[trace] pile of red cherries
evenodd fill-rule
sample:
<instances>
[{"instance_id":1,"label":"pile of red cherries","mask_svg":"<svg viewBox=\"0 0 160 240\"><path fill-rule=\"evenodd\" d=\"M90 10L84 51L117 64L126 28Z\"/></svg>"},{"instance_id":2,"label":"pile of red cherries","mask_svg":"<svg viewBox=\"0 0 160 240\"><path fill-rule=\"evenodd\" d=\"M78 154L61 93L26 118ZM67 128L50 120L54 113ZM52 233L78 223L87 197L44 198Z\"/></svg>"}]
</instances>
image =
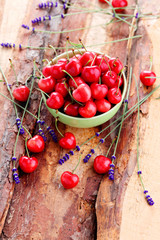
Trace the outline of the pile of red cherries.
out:
<instances>
[{"instance_id":1,"label":"pile of red cherries","mask_svg":"<svg viewBox=\"0 0 160 240\"><path fill-rule=\"evenodd\" d=\"M111 107L120 102L122 98L121 89L120 89L123 84L122 72L124 68L122 62L117 58L109 58L104 55L99 55L94 52L86 51L82 54L75 54L69 59L64 58L60 58L55 64L44 67L42 71L44 77L38 81L38 85L41 90L49 95L46 101L47 107L58 110L68 115L76 117L90 118L95 116L109 111Z\"/></svg>"}]
</instances>

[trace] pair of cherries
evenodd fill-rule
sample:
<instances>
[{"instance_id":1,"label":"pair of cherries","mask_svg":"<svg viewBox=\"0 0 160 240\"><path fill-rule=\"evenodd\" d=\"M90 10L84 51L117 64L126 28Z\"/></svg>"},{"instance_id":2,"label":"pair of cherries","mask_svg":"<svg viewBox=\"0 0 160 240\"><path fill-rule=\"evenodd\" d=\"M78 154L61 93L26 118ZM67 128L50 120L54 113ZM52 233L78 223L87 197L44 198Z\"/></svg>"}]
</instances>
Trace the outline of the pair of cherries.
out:
<instances>
[{"instance_id":1,"label":"pair of cherries","mask_svg":"<svg viewBox=\"0 0 160 240\"><path fill-rule=\"evenodd\" d=\"M56 64L45 67L42 72L45 77L39 80L38 84L40 89L50 95L46 102L48 107L54 109L59 109L65 113L71 116L80 116L86 118L90 118L98 114L105 113L111 109L112 105L116 104L120 102L122 97L121 95L121 91L119 87L123 85L123 80L120 74L123 68L123 65L119 59L113 58L109 59L105 56L101 55L97 55L93 52L86 51L83 55L78 54L69 59L59 59ZM101 78L102 83L99 82Z\"/></svg>"},{"instance_id":2,"label":"pair of cherries","mask_svg":"<svg viewBox=\"0 0 160 240\"><path fill-rule=\"evenodd\" d=\"M112 163L110 159L105 156L101 155L97 156L94 160L94 164L93 165L95 171L99 174L104 174L108 172L110 168L110 164ZM78 184L79 180L79 178L77 174L73 174L72 172L66 171L61 175L61 182L64 188L69 189L73 188Z\"/></svg>"},{"instance_id":3,"label":"pair of cherries","mask_svg":"<svg viewBox=\"0 0 160 240\"><path fill-rule=\"evenodd\" d=\"M112 6L115 8L119 8L121 9L116 9L114 10L118 13L120 13L124 11L123 7L124 8L128 6L128 1L126 0L112 0ZM104 3L110 2L108 1L110 0L104 1L106 0L99 0L99 2Z\"/></svg>"}]
</instances>

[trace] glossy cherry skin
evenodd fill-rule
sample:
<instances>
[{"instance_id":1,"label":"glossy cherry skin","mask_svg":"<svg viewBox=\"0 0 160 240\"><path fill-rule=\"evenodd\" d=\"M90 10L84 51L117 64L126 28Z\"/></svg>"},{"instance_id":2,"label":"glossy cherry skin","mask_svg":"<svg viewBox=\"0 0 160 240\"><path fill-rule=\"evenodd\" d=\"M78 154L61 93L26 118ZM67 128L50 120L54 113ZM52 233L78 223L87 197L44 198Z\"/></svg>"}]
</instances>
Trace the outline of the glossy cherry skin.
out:
<instances>
[{"instance_id":1,"label":"glossy cherry skin","mask_svg":"<svg viewBox=\"0 0 160 240\"><path fill-rule=\"evenodd\" d=\"M67 149L72 149L76 147L76 140L74 135L70 132L66 132L64 135L64 137L63 137L59 140L59 144L62 148Z\"/></svg>"},{"instance_id":2,"label":"glossy cherry skin","mask_svg":"<svg viewBox=\"0 0 160 240\"><path fill-rule=\"evenodd\" d=\"M85 83L82 84L77 87L79 88L77 88L74 90L73 90L72 94L73 98L79 102L85 103L86 102L91 98L91 90L89 86Z\"/></svg>"},{"instance_id":3,"label":"glossy cherry skin","mask_svg":"<svg viewBox=\"0 0 160 240\"><path fill-rule=\"evenodd\" d=\"M27 141L27 147L29 150L30 151L35 153L39 153L43 151L45 146L45 144L43 138L39 135L35 135L35 136Z\"/></svg>"},{"instance_id":4,"label":"glossy cherry skin","mask_svg":"<svg viewBox=\"0 0 160 240\"><path fill-rule=\"evenodd\" d=\"M78 59L79 60L80 59L82 55L81 54L77 54L75 55L71 58L69 59Z\"/></svg>"},{"instance_id":5,"label":"glossy cherry skin","mask_svg":"<svg viewBox=\"0 0 160 240\"><path fill-rule=\"evenodd\" d=\"M50 108L54 109L58 109L62 107L64 103L64 99L62 95L60 93L56 92L52 92L50 96L46 101L47 106Z\"/></svg>"},{"instance_id":6,"label":"glossy cherry skin","mask_svg":"<svg viewBox=\"0 0 160 240\"><path fill-rule=\"evenodd\" d=\"M79 59L83 67L84 66L90 66L95 64L95 57L96 57L95 53L94 53L87 51L80 57L82 58Z\"/></svg>"},{"instance_id":7,"label":"glossy cherry skin","mask_svg":"<svg viewBox=\"0 0 160 240\"><path fill-rule=\"evenodd\" d=\"M72 173L68 171L65 171L61 176L61 182L62 184L65 189L69 189L73 188L78 184L79 180L79 179L78 175Z\"/></svg>"},{"instance_id":8,"label":"glossy cherry skin","mask_svg":"<svg viewBox=\"0 0 160 240\"><path fill-rule=\"evenodd\" d=\"M56 80L50 76L49 77L42 79L39 80L38 85L41 90L47 93L51 93L54 89L56 82Z\"/></svg>"},{"instance_id":9,"label":"glossy cherry skin","mask_svg":"<svg viewBox=\"0 0 160 240\"><path fill-rule=\"evenodd\" d=\"M69 61L65 58L62 58L58 60L58 63L62 63L66 65L68 62Z\"/></svg>"},{"instance_id":10,"label":"glossy cherry skin","mask_svg":"<svg viewBox=\"0 0 160 240\"><path fill-rule=\"evenodd\" d=\"M27 101L27 100L29 96L30 91L28 87L26 86L22 86L15 88L13 91L13 97L17 100L23 102Z\"/></svg>"},{"instance_id":11,"label":"glossy cherry skin","mask_svg":"<svg viewBox=\"0 0 160 240\"><path fill-rule=\"evenodd\" d=\"M95 64L99 66L101 70L102 73L107 72L109 70L109 66L108 59L107 57L102 55L98 55L96 58Z\"/></svg>"},{"instance_id":12,"label":"glossy cherry skin","mask_svg":"<svg viewBox=\"0 0 160 240\"><path fill-rule=\"evenodd\" d=\"M115 8L123 8L128 6L128 4L127 0L112 0L112 6ZM123 12L125 10L123 9L115 9L116 12L119 13Z\"/></svg>"},{"instance_id":13,"label":"glossy cherry skin","mask_svg":"<svg viewBox=\"0 0 160 240\"><path fill-rule=\"evenodd\" d=\"M55 86L55 91L59 93L64 97L66 97L68 94L68 84L65 82L58 82Z\"/></svg>"},{"instance_id":14,"label":"glossy cherry skin","mask_svg":"<svg viewBox=\"0 0 160 240\"><path fill-rule=\"evenodd\" d=\"M72 78L69 79L69 86L75 89L77 88L76 84L79 86L79 85L81 85L82 83L85 83L85 81L81 77L74 77L74 80ZM76 84L75 83L76 82ZM75 81L75 82L74 82Z\"/></svg>"},{"instance_id":15,"label":"glossy cherry skin","mask_svg":"<svg viewBox=\"0 0 160 240\"><path fill-rule=\"evenodd\" d=\"M56 79L60 79L65 77L66 73L62 71L66 69L65 68L66 64L63 62L59 62L59 63L52 65L51 72L51 76Z\"/></svg>"},{"instance_id":16,"label":"glossy cherry skin","mask_svg":"<svg viewBox=\"0 0 160 240\"><path fill-rule=\"evenodd\" d=\"M82 66L79 60L77 59L71 59L69 63L67 65L66 63L65 69L67 73L68 73L73 77L74 77L78 76L81 72Z\"/></svg>"},{"instance_id":17,"label":"glossy cherry skin","mask_svg":"<svg viewBox=\"0 0 160 240\"><path fill-rule=\"evenodd\" d=\"M99 100L105 98L108 92L108 87L104 84L92 83L90 87L92 96L93 98Z\"/></svg>"},{"instance_id":18,"label":"glossy cherry skin","mask_svg":"<svg viewBox=\"0 0 160 240\"><path fill-rule=\"evenodd\" d=\"M107 96L108 99L110 103L115 104L119 103L121 101L122 97L120 89L119 89L116 87L114 88L109 89Z\"/></svg>"},{"instance_id":19,"label":"glossy cherry skin","mask_svg":"<svg viewBox=\"0 0 160 240\"><path fill-rule=\"evenodd\" d=\"M97 109L97 111L103 113L108 112L111 108L111 103L105 99L99 99L101 100L96 100L95 102Z\"/></svg>"},{"instance_id":20,"label":"glossy cherry skin","mask_svg":"<svg viewBox=\"0 0 160 240\"><path fill-rule=\"evenodd\" d=\"M114 72L113 71L109 71L105 73L102 78L102 83L106 84L108 87L109 88L118 87L118 86L120 87L123 83L123 79Z\"/></svg>"},{"instance_id":21,"label":"glossy cherry skin","mask_svg":"<svg viewBox=\"0 0 160 240\"><path fill-rule=\"evenodd\" d=\"M142 83L146 86L152 86L156 80L156 74L154 72L150 71L147 71L145 70L141 72L140 75L140 79ZM150 78L145 78L148 77Z\"/></svg>"},{"instance_id":22,"label":"glossy cherry skin","mask_svg":"<svg viewBox=\"0 0 160 240\"><path fill-rule=\"evenodd\" d=\"M26 173L32 173L36 169L38 165L38 161L37 158L33 157L30 157L30 158L26 156L22 156L19 160L19 165L22 171Z\"/></svg>"},{"instance_id":23,"label":"glossy cherry skin","mask_svg":"<svg viewBox=\"0 0 160 240\"><path fill-rule=\"evenodd\" d=\"M42 74L46 77L47 77L51 76L51 72L52 66L49 65L49 66L44 67L42 71Z\"/></svg>"},{"instance_id":24,"label":"glossy cherry skin","mask_svg":"<svg viewBox=\"0 0 160 240\"><path fill-rule=\"evenodd\" d=\"M102 155L97 156L94 160L94 164L93 167L94 165L94 170L99 174L104 174L108 172L110 168L110 165L112 162L110 159Z\"/></svg>"},{"instance_id":25,"label":"glossy cherry skin","mask_svg":"<svg viewBox=\"0 0 160 240\"><path fill-rule=\"evenodd\" d=\"M79 113L82 117L86 118L90 118L94 116L95 116L96 112L97 112L97 108L95 103L91 100L87 101L89 102L86 102L85 106L83 106L79 107Z\"/></svg>"},{"instance_id":26,"label":"glossy cherry skin","mask_svg":"<svg viewBox=\"0 0 160 240\"><path fill-rule=\"evenodd\" d=\"M101 71L100 67L99 67L95 65L96 66L89 66L83 67L81 75L82 78L88 83L98 82L99 80L100 75L101 77Z\"/></svg>"},{"instance_id":27,"label":"glossy cherry skin","mask_svg":"<svg viewBox=\"0 0 160 240\"><path fill-rule=\"evenodd\" d=\"M69 115L70 116L74 116L74 117L78 116L79 112L78 110L79 108L79 104L75 103L73 103L70 101L66 101L64 105L64 110L65 114Z\"/></svg>"},{"instance_id":28,"label":"glossy cherry skin","mask_svg":"<svg viewBox=\"0 0 160 240\"><path fill-rule=\"evenodd\" d=\"M113 71L117 74L119 74L123 68L123 65L121 61L117 58L118 59L114 58L110 58L112 59L109 59L108 63L109 61L109 65L112 71Z\"/></svg>"}]
</instances>

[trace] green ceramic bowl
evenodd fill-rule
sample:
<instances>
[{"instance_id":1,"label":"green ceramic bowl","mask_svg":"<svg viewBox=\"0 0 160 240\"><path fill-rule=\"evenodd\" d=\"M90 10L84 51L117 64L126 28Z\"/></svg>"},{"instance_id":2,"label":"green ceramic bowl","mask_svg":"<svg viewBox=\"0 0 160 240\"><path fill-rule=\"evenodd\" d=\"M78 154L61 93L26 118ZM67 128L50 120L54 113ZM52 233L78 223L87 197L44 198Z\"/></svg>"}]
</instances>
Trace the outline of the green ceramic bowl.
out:
<instances>
[{"instance_id":1,"label":"green ceramic bowl","mask_svg":"<svg viewBox=\"0 0 160 240\"><path fill-rule=\"evenodd\" d=\"M114 106L107 112L91 118L73 117L60 112L50 108L46 105L49 111L55 118L58 117L59 121L72 127L81 128L89 128L97 126L102 124L106 122L112 118L117 112L121 106L126 93L127 85L126 78L124 74L123 75L124 83L123 85L122 98L121 102L120 102ZM66 58L67 56L71 57L73 56L73 52L71 51L66 52L60 55L52 60L52 64L55 64L57 60L58 59L62 58ZM46 104L46 99L44 95L43 96L44 101ZM81 48L81 52L85 52L85 50ZM98 54L102 54L103 53L97 52L94 53ZM77 49L76 51L75 49L75 53L78 53ZM108 57L107 54L106 56Z\"/></svg>"}]
</instances>

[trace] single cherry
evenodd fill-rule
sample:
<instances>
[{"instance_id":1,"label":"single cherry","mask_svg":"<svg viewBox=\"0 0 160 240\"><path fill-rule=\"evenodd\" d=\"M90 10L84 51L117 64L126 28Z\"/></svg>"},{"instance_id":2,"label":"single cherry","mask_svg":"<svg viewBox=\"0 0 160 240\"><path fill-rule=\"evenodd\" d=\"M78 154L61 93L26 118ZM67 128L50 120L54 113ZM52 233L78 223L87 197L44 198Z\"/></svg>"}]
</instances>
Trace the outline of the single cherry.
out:
<instances>
[{"instance_id":1,"label":"single cherry","mask_svg":"<svg viewBox=\"0 0 160 240\"><path fill-rule=\"evenodd\" d=\"M50 76L49 77L42 79L39 80L38 85L41 90L47 93L49 93L53 91L54 89L55 83L56 85L56 80Z\"/></svg>"},{"instance_id":2,"label":"single cherry","mask_svg":"<svg viewBox=\"0 0 160 240\"><path fill-rule=\"evenodd\" d=\"M97 112L97 108L95 103L91 100L87 101L89 102L86 102L85 106L83 106L79 107L79 113L82 117L86 118L90 118L94 116L95 116L96 112Z\"/></svg>"},{"instance_id":3,"label":"single cherry","mask_svg":"<svg viewBox=\"0 0 160 240\"><path fill-rule=\"evenodd\" d=\"M30 91L28 87L26 86L22 86L15 88L13 91L13 97L17 100L23 102L27 101L27 100L29 96Z\"/></svg>"},{"instance_id":4,"label":"single cherry","mask_svg":"<svg viewBox=\"0 0 160 240\"><path fill-rule=\"evenodd\" d=\"M110 159L102 155L97 156L94 160L94 169L97 173L102 174L104 174L108 172L110 168L110 165L112 162Z\"/></svg>"},{"instance_id":5,"label":"single cherry","mask_svg":"<svg viewBox=\"0 0 160 240\"><path fill-rule=\"evenodd\" d=\"M123 8L121 9L115 9L116 12L119 13L123 12L125 9L122 9L128 6L128 4L127 0L112 0L112 6L115 8Z\"/></svg>"},{"instance_id":6,"label":"single cherry","mask_svg":"<svg viewBox=\"0 0 160 240\"><path fill-rule=\"evenodd\" d=\"M99 99L101 100L96 100L95 102L97 109L97 111L103 113L108 112L111 108L111 103L105 99Z\"/></svg>"},{"instance_id":7,"label":"single cherry","mask_svg":"<svg viewBox=\"0 0 160 240\"><path fill-rule=\"evenodd\" d=\"M74 135L70 132L66 132L64 135L64 137L63 137L59 140L59 144L62 148L67 149L72 149L76 147L76 140Z\"/></svg>"},{"instance_id":8,"label":"single cherry","mask_svg":"<svg viewBox=\"0 0 160 240\"><path fill-rule=\"evenodd\" d=\"M66 97L68 93L68 84L65 82L58 82L55 86L55 91L59 93L64 97Z\"/></svg>"},{"instance_id":9,"label":"single cherry","mask_svg":"<svg viewBox=\"0 0 160 240\"><path fill-rule=\"evenodd\" d=\"M72 95L74 99L78 101L79 102L85 103L86 102L91 98L91 90L89 86L85 83L84 83L80 85L74 90L73 91Z\"/></svg>"},{"instance_id":10,"label":"single cherry","mask_svg":"<svg viewBox=\"0 0 160 240\"><path fill-rule=\"evenodd\" d=\"M39 153L43 151L45 146L45 144L43 138L39 135L35 135L35 136L27 141L27 147L29 150L30 151L35 153Z\"/></svg>"},{"instance_id":11,"label":"single cherry","mask_svg":"<svg viewBox=\"0 0 160 240\"><path fill-rule=\"evenodd\" d=\"M146 86L152 86L156 80L156 74L154 72L150 71L147 71L145 70L141 72L140 75L140 79L142 83Z\"/></svg>"},{"instance_id":12,"label":"single cherry","mask_svg":"<svg viewBox=\"0 0 160 240\"><path fill-rule=\"evenodd\" d=\"M60 93L56 92L52 92L50 96L46 101L47 106L50 108L54 109L58 109L62 107L64 103L64 99L62 95Z\"/></svg>"},{"instance_id":13,"label":"single cherry","mask_svg":"<svg viewBox=\"0 0 160 240\"><path fill-rule=\"evenodd\" d=\"M65 77L66 73L62 71L65 70L66 63L62 62L59 62L59 63L52 65L51 72L51 76L56 79L60 79Z\"/></svg>"},{"instance_id":14,"label":"single cherry","mask_svg":"<svg viewBox=\"0 0 160 240\"><path fill-rule=\"evenodd\" d=\"M66 65L68 62L69 61L65 58L62 58L58 60L58 63L62 63Z\"/></svg>"},{"instance_id":15,"label":"single cherry","mask_svg":"<svg viewBox=\"0 0 160 240\"><path fill-rule=\"evenodd\" d=\"M117 74L118 74L122 71L123 67L123 65L121 61L117 58L110 58L109 60L109 64L112 71L113 71Z\"/></svg>"},{"instance_id":16,"label":"single cherry","mask_svg":"<svg viewBox=\"0 0 160 240\"><path fill-rule=\"evenodd\" d=\"M51 75L51 71L52 67L53 66L49 65L45 67L44 67L42 71L42 74L46 77L52 76Z\"/></svg>"},{"instance_id":17,"label":"single cherry","mask_svg":"<svg viewBox=\"0 0 160 240\"><path fill-rule=\"evenodd\" d=\"M69 115L70 116L74 116L74 117L78 116L79 112L78 110L79 108L79 104L75 103L73 103L70 101L66 101L64 105L64 110L65 114Z\"/></svg>"},{"instance_id":18,"label":"single cherry","mask_svg":"<svg viewBox=\"0 0 160 240\"><path fill-rule=\"evenodd\" d=\"M94 53L87 51L80 57L79 61L80 60L82 66L90 66L95 64L95 60L96 56L95 53Z\"/></svg>"},{"instance_id":19,"label":"single cherry","mask_svg":"<svg viewBox=\"0 0 160 240\"><path fill-rule=\"evenodd\" d=\"M108 92L108 87L104 84L92 83L90 87L92 96L93 98L99 100L105 98Z\"/></svg>"},{"instance_id":20,"label":"single cherry","mask_svg":"<svg viewBox=\"0 0 160 240\"><path fill-rule=\"evenodd\" d=\"M96 66L87 66L82 68L82 71L81 76L86 82L91 83L100 81L99 80L100 75L101 77L101 71L100 67L95 65Z\"/></svg>"},{"instance_id":21,"label":"single cherry","mask_svg":"<svg viewBox=\"0 0 160 240\"><path fill-rule=\"evenodd\" d=\"M22 171L26 173L30 173L34 171L37 167L38 166L38 162L37 158L33 157L22 156L19 160L19 165Z\"/></svg>"},{"instance_id":22,"label":"single cherry","mask_svg":"<svg viewBox=\"0 0 160 240\"><path fill-rule=\"evenodd\" d=\"M69 189L73 188L78 184L79 180L79 179L78 175L72 173L68 171L65 171L61 176L61 182L64 188Z\"/></svg>"},{"instance_id":23,"label":"single cherry","mask_svg":"<svg viewBox=\"0 0 160 240\"><path fill-rule=\"evenodd\" d=\"M81 72L82 66L79 60L77 59L71 59L69 63L67 64L66 64L65 68L66 72L70 74L70 75L74 77L79 75Z\"/></svg>"},{"instance_id":24,"label":"single cherry","mask_svg":"<svg viewBox=\"0 0 160 240\"><path fill-rule=\"evenodd\" d=\"M109 70L109 66L108 59L107 57L102 55L98 55L96 58L96 60L95 64L99 66L101 70L102 73L107 72Z\"/></svg>"},{"instance_id":25,"label":"single cherry","mask_svg":"<svg viewBox=\"0 0 160 240\"><path fill-rule=\"evenodd\" d=\"M69 86L75 89L77 88L77 85L79 86L79 85L81 85L82 83L85 83L85 81L81 77L75 77L73 79L72 78L70 78L68 83L69 83ZM77 83L75 84L75 82ZM76 85L76 84L78 84ZM74 80L73 80L74 79Z\"/></svg>"},{"instance_id":26,"label":"single cherry","mask_svg":"<svg viewBox=\"0 0 160 240\"><path fill-rule=\"evenodd\" d=\"M121 92L119 88L116 87L114 88L109 89L107 96L108 99L110 103L115 104L119 103L121 101L122 97Z\"/></svg>"},{"instance_id":27,"label":"single cherry","mask_svg":"<svg viewBox=\"0 0 160 240\"><path fill-rule=\"evenodd\" d=\"M123 80L122 77L118 76L115 72L111 71L109 71L105 73L102 78L102 83L106 84L108 87L108 88L119 87L123 84Z\"/></svg>"}]
</instances>

